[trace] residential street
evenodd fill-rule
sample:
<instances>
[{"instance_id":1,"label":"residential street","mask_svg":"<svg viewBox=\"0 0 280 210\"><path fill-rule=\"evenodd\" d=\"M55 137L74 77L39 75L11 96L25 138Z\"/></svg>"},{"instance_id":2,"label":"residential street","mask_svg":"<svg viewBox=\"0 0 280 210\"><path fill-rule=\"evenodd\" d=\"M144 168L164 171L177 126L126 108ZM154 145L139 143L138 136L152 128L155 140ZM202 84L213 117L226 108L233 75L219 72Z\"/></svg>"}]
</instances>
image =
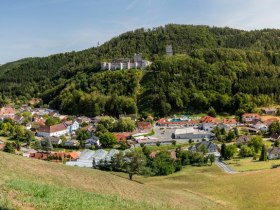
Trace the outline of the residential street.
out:
<instances>
[{"instance_id":1,"label":"residential street","mask_svg":"<svg viewBox=\"0 0 280 210\"><path fill-rule=\"evenodd\" d=\"M225 163L218 160L215 161L216 165L217 165L223 170L227 173L231 174L238 173L240 172L235 171L232 169L226 164Z\"/></svg>"}]
</instances>

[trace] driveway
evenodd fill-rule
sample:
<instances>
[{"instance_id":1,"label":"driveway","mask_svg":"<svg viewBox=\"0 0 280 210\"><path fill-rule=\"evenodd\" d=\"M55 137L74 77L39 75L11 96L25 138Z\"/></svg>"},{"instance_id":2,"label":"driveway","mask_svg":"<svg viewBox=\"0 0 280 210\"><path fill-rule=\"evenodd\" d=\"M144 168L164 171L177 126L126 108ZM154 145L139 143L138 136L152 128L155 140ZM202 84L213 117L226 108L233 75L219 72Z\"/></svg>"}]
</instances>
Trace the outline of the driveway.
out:
<instances>
[{"instance_id":1,"label":"driveway","mask_svg":"<svg viewBox=\"0 0 280 210\"><path fill-rule=\"evenodd\" d=\"M217 160L215 162L216 166L217 165L223 170L227 173L231 174L238 173L240 173L236 171L229 167L228 165L221 161Z\"/></svg>"}]
</instances>

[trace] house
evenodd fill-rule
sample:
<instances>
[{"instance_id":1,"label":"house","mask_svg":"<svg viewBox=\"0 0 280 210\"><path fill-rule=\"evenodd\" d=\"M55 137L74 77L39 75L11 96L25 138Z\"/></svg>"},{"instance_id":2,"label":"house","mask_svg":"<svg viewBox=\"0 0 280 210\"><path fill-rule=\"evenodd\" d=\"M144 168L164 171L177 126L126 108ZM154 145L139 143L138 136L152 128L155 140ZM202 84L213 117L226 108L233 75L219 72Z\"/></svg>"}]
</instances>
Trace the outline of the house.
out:
<instances>
[{"instance_id":1,"label":"house","mask_svg":"<svg viewBox=\"0 0 280 210\"><path fill-rule=\"evenodd\" d=\"M24 120L24 117L22 116L17 115L15 116L14 116L13 120L18 124L22 124Z\"/></svg>"},{"instance_id":2,"label":"house","mask_svg":"<svg viewBox=\"0 0 280 210\"><path fill-rule=\"evenodd\" d=\"M113 133L114 135L117 139L118 143L124 141L126 141L131 138L132 134L131 132L125 132L121 133Z\"/></svg>"},{"instance_id":3,"label":"house","mask_svg":"<svg viewBox=\"0 0 280 210\"><path fill-rule=\"evenodd\" d=\"M205 131L212 131L214 127L218 125L219 124L219 120L213 117L209 116L204 116L206 117L202 117L200 120L200 121L202 125L202 129Z\"/></svg>"},{"instance_id":4,"label":"house","mask_svg":"<svg viewBox=\"0 0 280 210\"><path fill-rule=\"evenodd\" d=\"M272 123L280 121L276 118L270 118L262 122L267 126L270 126Z\"/></svg>"},{"instance_id":5,"label":"house","mask_svg":"<svg viewBox=\"0 0 280 210\"><path fill-rule=\"evenodd\" d=\"M261 120L261 118L259 114L253 113L246 113L242 115L242 121L246 123L249 123L253 121L253 120L257 120L257 121Z\"/></svg>"},{"instance_id":6,"label":"house","mask_svg":"<svg viewBox=\"0 0 280 210\"><path fill-rule=\"evenodd\" d=\"M260 121L256 121L258 122L253 122L251 126L252 127L261 131L266 132L268 131L268 126Z\"/></svg>"},{"instance_id":7,"label":"house","mask_svg":"<svg viewBox=\"0 0 280 210\"><path fill-rule=\"evenodd\" d=\"M202 146L203 148L203 145L206 149L208 154L217 154L218 156L219 151L218 153L218 149L216 145L217 144L212 143L214 142L207 141L203 141L201 142L196 144L196 145L189 147L189 151L194 152L200 152Z\"/></svg>"},{"instance_id":8,"label":"house","mask_svg":"<svg viewBox=\"0 0 280 210\"><path fill-rule=\"evenodd\" d=\"M275 141L280 139L280 134L275 133L274 135L273 133L270 137L270 140Z\"/></svg>"},{"instance_id":9,"label":"house","mask_svg":"<svg viewBox=\"0 0 280 210\"><path fill-rule=\"evenodd\" d=\"M268 159L272 160L270 159L276 159L280 158L280 148L276 147L272 147L274 148L270 148L267 152Z\"/></svg>"},{"instance_id":10,"label":"house","mask_svg":"<svg viewBox=\"0 0 280 210\"><path fill-rule=\"evenodd\" d=\"M192 120L180 121L182 120L178 121L169 121L164 118L162 118L160 119L156 122L157 127L158 126L168 126L166 127L173 126L179 126L183 127L181 126L188 127L198 127L200 123L199 122L198 120Z\"/></svg>"},{"instance_id":11,"label":"house","mask_svg":"<svg viewBox=\"0 0 280 210\"><path fill-rule=\"evenodd\" d=\"M248 143L250 141L252 137L251 135L243 135L239 137L238 137L236 141L236 145L239 146L241 146Z\"/></svg>"},{"instance_id":12,"label":"house","mask_svg":"<svg viewBox=\"0 0 280 210\"><path fill-rule=\"evenodd\" d=\"M223 124L227 125L233 128L236 127L237 123L237 120L233 118L226 118L224 119L223 120Z\"/></svg>"},{"instance_id":13,"label":"house","mask_svg":"<svg viewBox=\"0 0 280 210\"><path fill-rule=\"evenodd\" d=\"M76 134L74 133L78 130L79 126L79 123L76 121L72 122L74 121L65 121L64 123L67 128L69 134Z\"/></svg>"},{"instance_id":14,"label":"house","mask_svg":"<svg viewBox=\"0 0 280 210\"><path fill-rule=\"evenodd\" d=\"M199 142L203 139L209 139L213 137L214 135L214 134L208 131L197 129L196 129L192 127L187 127L189 128L176 129L173 136L176 139L191 139L197 141L195 142Z\"/></svg>"},{"instance_id":15,"label":"house","mask_svg":"<svg viewBox=\"0 0 280 210\"><path fill-rule=\"evenodd\" d=\"M10 106L5 106L7 107L2 107L0 110L0 119L10 118L14 118L16 114L16 112L14 108Z\"/></svg>"},{"instance_id":16,"label":"house","mask_svg":"<svg viewBox=\"0 0 280 210\"><path fill-rule=\"evenodd\" d=\"M83 116L79 117L75 120L80 124L87 123L89 123L91 122L91 119L87 117Z\"/></svg>"},{"instance_id":17,"label":"house","mask_svg":"<svg viewBox=\"0 0 280 210\"><path fill-rule=\"evenodd\" d=\"M81 143L77 140L68 140L64 142L64 146L67 147L78 147L80 144Z\"/></svg>"},{"instance_id":18,"label":"house","mask_svg":"<svg viewBox=\"0 0 280 210\"><path fill-rule=\"evenodd\" d=\"M44 125L46 126L41 126L39 127L37 132L37 136L43 137L47 137L54 136L58 137L68 134L68 131L66 126L62 123L60 124L58 124L50 126Z\"/></svg>"},{"instance_id":19,"label":"house","mask_svg":"<svg viewBox=\"0 0 280 210\"><path fill-rule=\"evenodd\" d=\"M25 127L27 130L31 130L32 126L30 123L27 123Z\"/></svg>"},{"instance_id":20,"label":"house","mask_svg":"<svg viewBox=\"0 0 280 210\"><path fill-rule=\"evenodd\" d=\"M100 146L100 142L98 137L93 135L90 139L85 140L85 148L91 148L93 146Z\"/></svg>"},{"instance_id":21,"label":"house","mask_svg":"<svg viewBox=\"0 0 280 210\"><path fill-rule=\"evenodd\" d=\"M267 115L276 115L277 113L277 109L275 108L264 108L260 110Z\"/></svg>"},{"instance_id":22,"label":"house","mask_svg":"<svg viewBox=\"0 0 280 210\"><path fill-rule=\"evenodd\" d=\"M47 140L51 142L53 146L57 146L61 144L62 142L62 140L60 138L52 136L48 137L46 137L41 141L43 145Z\"/></svg>"},{"instance_id":23,"label":"house","mask_svg":"<svg viewBox=\"0 0 280 210\"><path fill-rule=\"evenodd\" d=\"M152 128L152 124L149 122L138 122L137 126L140 133L141 132L149 132Z\"/></svg>"}]
</instances>

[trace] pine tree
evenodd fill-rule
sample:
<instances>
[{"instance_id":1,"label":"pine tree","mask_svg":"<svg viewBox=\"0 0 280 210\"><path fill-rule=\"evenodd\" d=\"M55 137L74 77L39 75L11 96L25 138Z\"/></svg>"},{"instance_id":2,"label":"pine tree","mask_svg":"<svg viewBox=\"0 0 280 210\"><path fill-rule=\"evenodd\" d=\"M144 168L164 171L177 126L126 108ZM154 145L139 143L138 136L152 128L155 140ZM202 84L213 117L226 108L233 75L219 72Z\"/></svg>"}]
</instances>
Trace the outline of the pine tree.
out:
<instances>
[{"instance_id":1,"label":"pine tree","mask_svg":"<svg viewBox=\"0 0 280 210\"><path fill-rule=\"evenodd\" d=\"M224 158L225 158L226 145L223 143L221 147L221 157Z\"/></svg>"},{"instance_id":2,"label":"pine tree","mask_svg":"<svg viewBox=\"0 0 280 210\"><path fill-rule=\"evenodd\" d=\"M267 161L267 149L265 145L263 143L261 153L259 160L262 161Z\"/></svg>"}]
</instances>

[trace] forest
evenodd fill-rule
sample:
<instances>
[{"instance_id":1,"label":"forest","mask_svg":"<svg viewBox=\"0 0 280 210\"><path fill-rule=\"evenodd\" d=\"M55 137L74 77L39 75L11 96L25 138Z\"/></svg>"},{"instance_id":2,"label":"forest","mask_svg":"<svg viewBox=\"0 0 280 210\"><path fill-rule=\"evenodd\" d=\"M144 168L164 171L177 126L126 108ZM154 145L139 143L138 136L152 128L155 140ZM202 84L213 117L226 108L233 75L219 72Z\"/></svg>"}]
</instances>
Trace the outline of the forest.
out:
<instances>
[{"instance_id":1,"label":"forest","mask_svg":"<svg viewBox=\"0 0 280 210\"><path fill-rule=\"evenodd\" d=\"M164 116L176 113L191 113L207 111L211 106L219 113L233 113L252 112L258 106L266 106L280 102L279 88L280 84L280 30L270 29L247 31L234 29L203 26L169 24L165 26L149 29L139 29L127 32L106 42L98 47L90 48L82 51L63 53L41 58L27 58L0 66L0 106L13 101L16 105L26 103L31 98L36 97L44 99L42 103L67 114L92 116L107 114L114 116L138 113L143 115L152 114L156 116ZM146 70L134 70L100 71L100 62L123 57L131 58L134 53L142 53L143 57L152 61L152 65ZM171 57L165 57L165 48L166 44L171 44L175 55Z\"/></svg>"}]
</instances>

